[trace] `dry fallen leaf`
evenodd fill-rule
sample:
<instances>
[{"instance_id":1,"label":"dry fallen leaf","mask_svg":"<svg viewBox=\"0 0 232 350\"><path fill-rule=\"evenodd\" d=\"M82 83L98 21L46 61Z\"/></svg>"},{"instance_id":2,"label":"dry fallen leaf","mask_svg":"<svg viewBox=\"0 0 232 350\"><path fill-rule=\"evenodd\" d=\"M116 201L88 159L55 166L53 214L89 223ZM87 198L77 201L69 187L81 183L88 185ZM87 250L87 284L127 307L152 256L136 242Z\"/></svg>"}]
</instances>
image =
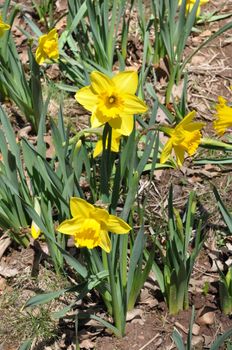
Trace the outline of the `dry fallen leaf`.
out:
<instances>
[{"instance_id":1,"label":"dry fallen leaf","mask_svg":"<svg viewBox=\"0 0 232 350\"><path fill-rule=\"evenodd\" d=\"M0 259L1 259L4 253L11 243L12 240L11 239L7 234L3 234L3 235L0 239Z\"/></svg>"},{"instance_id":2,"label":"dry fallen leaf","mask_svg":"<svg viewBox=\"0 0 232 350\"><path fill-rule=\"evenodd\" d=\"M193 336L192 339L192 343L191 341L192 346L199 346L200 344L203 345L203 342L204 340L202 336Z\"/></svg>"},{"instance_id":3,"label":"dry fallen leaf","mask_svg":"<svg viewBox=\"0 0 232 350\"><path fill-rule=\"evenodd\" d=\"M6 279L5 279L2 277L0 277L0 294L2 290L3 291L6 287L7 285Z\"/></svg>"},{"instance_id":4,"label":"dry fallen leaf","mask_svg":"<svg viewBox=\"0 0 232 350\"><path fill-rule=\"evenodd\" d=\"M55 3L57 11L58 12L62 12L67 10L67 0L57 0Z\"/></svg>"},{"instance_id":5,"label":"dry fallen leaf","mask_svg":"<svg viewBox=\"0 0 232 350\"><path fill-rule=\"evenodd\" d=\"M185 327L180 323L176 321L174 325L181 330L186 334L188 333L188 329Z\"/></svg>"},{"instance_id":6,"label":"dry fallen leaf","mask_svg":"<svg viewBox=\"0 0 232 350\"><path fill-rule=\"evenodd\" d=\"M214 324L215 320L215 312L211 311L209 312L208 312L204 314L200 317L198 318L197 323L203 325L210 325Z\"/></svg>"},{"instance_id":7,"label":"dry fallen leaf","mask_svg":"<svg viewBox=\"0 0 232 350\"><path fill-rule=\"evenodd\" d=\"M200 332L200 326L195 323L194 322L192 329L192 334L196 336L198 336Z\"/></svg>"},{"instance_id":8,"label":"dry fallen leaf","mask_svg":"<svg viewBox=\"0 0 232 350\"><path fill-rule=\"evenodd\" d=\"M208 29L204 31L199 35L202 37L210 37L212 34L211 30L208 30Z\"/></svg>"},{"instance_id":9,"label":"dry fallen leaf","mask_svg":"<svg viewBox=\"0 0 232 350\"><path fill-rule=\"evenodd\" d=\"M143 312L141 309L134 309L132 310L128 312L127 311L126 321L130 321L136 318L140 318L141 320Z\"/></svg>"},{"instance_id":10,"label":"dry fallen leaf","mask_svg":"<svg viewBox=\"0 0 232 350\"><path fill-rule=\"evenodd\" d=\"M0 275L6 278L12 277L16 276L19 272L16 268L8 268L10 267L0 265Z\"/></svg>"},{"instance_id":11,"label":"dry fallen leaf","mask_svg":"<svg viewBox=\"0 0 232 350\"><path fill-rule=\"evenodd\" d=\"M86 339L82 341L81 340L79 344L80 348L83 348L89 350L87 349L91 349L95 347L95 343L91 340L90 339Z\"/></svg>"},{"instance_id":12,"label":"dry fallen leaf","mask_svg":"<svg viewBox=\"0 0 232 350\"><path fill-rule=\"evenodd\" d=\"M203 64L205 61L205 57L201 55L196 55L192 58L191 63L193 66L198 66L199 68L199 65Z\"/></svg>"}]
</instances>

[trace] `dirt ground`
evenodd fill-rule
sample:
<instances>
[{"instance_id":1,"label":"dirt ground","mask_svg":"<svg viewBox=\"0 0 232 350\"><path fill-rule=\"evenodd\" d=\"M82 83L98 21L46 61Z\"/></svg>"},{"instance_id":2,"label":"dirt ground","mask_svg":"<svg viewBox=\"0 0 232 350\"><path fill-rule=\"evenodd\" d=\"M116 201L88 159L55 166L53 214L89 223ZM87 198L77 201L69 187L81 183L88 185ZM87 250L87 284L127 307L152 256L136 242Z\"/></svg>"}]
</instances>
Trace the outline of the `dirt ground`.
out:
<instances>
[{"instance_id":1,"label":"dirt ground","mask_svg":"<svg viewBox=\"0 0 232 350\"><path fill-rule=\"evenodd\" d=\"M200 211L207 219L204 228L207 239L195 266L190 285L190 308L174 317L169 315L165 304L160 294L153 273L146 283L135 309L128 316L125 338L117 339L93 320L79 326L79 332L76 334L72 315L59 321L52 319L49 314L60 309L69 303L71 297L63 296L58 300L32 310L22 308L28 298L35 294L60 289L68 284L64 277L55 275L43 253L39 254L33 243L27 250L11 245L6 251L0 262L0 350L16 350L23 340L36 334L37 340L33 349L38 350L76 349L78 342L82 349L111 350L124 350L128 348L138 350L167 350L176 349L171 335L175 327L186 339L193 305L196 306L193 339L194 349L208 349L216 337L232 327L232 317L221 314L218 296L218 274L214 259L220 261L222 266L231 259L232 242L230 236L225 236L226 228L217 209L210 184L214 183L228 208L232 210L231 166L220 167L212 165L200 166L193 162L196 158L191 161L187 160L184 166L179 171L161 170L155 172L153 181L149 186L149 193L146 193L146 175L141 182L141 186L148 197L148 210L154 221L154 228L159 223L167 206L168 187L172 181L174 189L174 204L180 211L184 208L189 190L194 189L197 193ZM211 43L194 57L188 67L188 108L197 110L199 118L207 122L212 120L213 107L219 95L224 97L232 103L232 31L229 31ZM204 40L232 18L230 17L219 21L197 25L198 30L189 38L186 55ZM218 9L220 14L232 13L232 0L226 1L212 1L203 8L206 13ZM141 46L140 38L131 36L128 48L129 55L128 66L138 60ZM81 305L82 309L95 308L100 316L106 317L103 307L95 296L89 296ZM14 106L7 106L17 131L23 126L23 119L17 114ZM76 118L76 113L81 113L71 98L67 98L65 113ZM165 83L165 79L161 79L153 86L162 102ZM15 28L18 43L23 55L24 42ZM232 339L221 349L231 349ZM53 100L54 108L51 114L57 112L57 101ZM159 225L159 235L165 228L165 222L163 227ZM208 135L213 131L207 126L205 130ZM177 86L173 96L177 96L180 90ZM199 156L203 156L207 153L203 149ZM62 8L64 1L57 1ZM136 11L133 19L136 24ZM23 23L18 18L18 23Z\"/></svg>"}]
</instances>

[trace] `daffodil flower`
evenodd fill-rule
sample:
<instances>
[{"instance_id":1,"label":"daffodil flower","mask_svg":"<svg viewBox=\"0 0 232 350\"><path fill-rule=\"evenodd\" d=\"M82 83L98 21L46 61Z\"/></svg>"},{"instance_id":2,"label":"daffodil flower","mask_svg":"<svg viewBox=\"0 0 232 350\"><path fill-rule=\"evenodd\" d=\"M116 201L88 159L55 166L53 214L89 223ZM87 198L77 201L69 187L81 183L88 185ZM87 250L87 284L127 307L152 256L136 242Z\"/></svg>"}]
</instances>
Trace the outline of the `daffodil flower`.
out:
<instances>
[{"instance_id":1,"label":"daffodil flower","mask_svg":"<svg viewBox=\"0 0 232 350\"><path fill-rule=\"evenodd\" d=\"M196 151L199 145L202 136L200 131L205 124L200 122L192 122L195 115L195 111L191 111L186 117L185 115L184 119L174 128L165 127L161 129L167 134L170 138L165 145L161 154L160 163L165 163L169 157L173 148L176 155L178 165L181 166L184 161L184 156L186 152L191 157Z\"/></svg>"},{"instance_id":2,"label":"daffodil flower","mask_svg":"<svg viewBox=\"0 0 232 350\"><path fill-rule=\"evenodd\" d=\"M9 30L10 29L10 25L9 25L3 21L1 14L0 17L0 37L2 37L4 35L5 31Z\"/></svg>"},{"instance_id":3,"label":"daffodil flower","mask_svg":"<svg viewBox=\"0 0 232 350\"><path fill-rule=\"evenodd\" d=\"M89 111L92 112L91 119L91 124L92 128L96 128L107 123L118 132L123 135L129 135L132 131L134 123L133 114L143 113L147 111L147 107L145 103L135 95L138 85L138 74L134 71L127 71L118 73L111 78L102 73L94 71L90 74L91 85L78 90L75 96L76 100Z\"/></svg>"},{"instance_id":4,"label":"daffodil flower","mask_svg":"<svg viewBox=\"0 0 232 350\"><path fill-rule=\"evenodd\" d=\"M116 130L112 129L111 146L111 151L114 152L119 152L120 142L120 138L123 136ZM103 150L103 139L101 136L100 138L96 144L93 155L94 158L101 154ZM108 146L108 138L107 136L106 143L106 149Z\"/></svg>"},{"instance_id":5,"label":"daffodil flower","mask_svg":"<svg viewBox=\"0 0 232 350\"><path fill-rule=\"evenodd\" d=\"M71 214L73 218L66 220L59 225L57 229L61 233L73 236L76 247L86 247L89 249L99 246L105 251L109 253L111 249L111 242L107 231L118 234L125 234L129 232L131 228L126 222L119 218L113 215L111 215L104 209L98 208L90 204L84 200L76 197L72 197L70 201L70 208Z\"/></svg>"},{"instance_id":6,"label":"daffodil flower","mask_svg":"<svg viewBox=\"0 0 232 350\"><path fill-rule=\"evenodd\" d=\"M58 35L56 27L47 34L42 35L39 39L38 47L35 55L36 61L39 65L43 64L43 62L49 59L56 60L59 58L58 41Z\"/></svg>"},{"instance_id":7,"label":"daffodil flower","mask_svg":"<svg viewBox=\"0 0 232 350\"><path fill-rule=\"evenodd\" d=\"M231 128L232 126L232 107L231 107L227 105L227 101L222 97L218 97L218 99L219 103L216 106L215 120L213 124L214 128L219 135L223 135L225 132L227 128Z\"/></svg>"},{"instance_id":8,"label":"daffodil flower","mask_svg":"<svg viewBox=\"0 0 232 350\"><path fill-rule=\"evenodd\" d=\"M194 6L196 2L196 0L187 0L186 3L186 13L191 12L191 11ZM201 5L207 4L206 3L210 0L200 0L198 8L196 13L196 17L198 17L200 15L201 9ZM178 5L180 6L182 2L182 0L179 0L179 1Z\"/></svg>"},{"instance_id":9,"label":"daffodil flower","mask_svg":"<svg viewBox=\"0 0 232 350\"><path fill-rule=\"evenodd\" d=\"M41 229L38 226L34 221L32 221L31 228L31 234L33 238L33 239L37 239L41 233ZM38 198L35 197L34 202L34 208L37 214L40 215L41 213L41 209L40 204Z\"/></svg>"}]
</instances>

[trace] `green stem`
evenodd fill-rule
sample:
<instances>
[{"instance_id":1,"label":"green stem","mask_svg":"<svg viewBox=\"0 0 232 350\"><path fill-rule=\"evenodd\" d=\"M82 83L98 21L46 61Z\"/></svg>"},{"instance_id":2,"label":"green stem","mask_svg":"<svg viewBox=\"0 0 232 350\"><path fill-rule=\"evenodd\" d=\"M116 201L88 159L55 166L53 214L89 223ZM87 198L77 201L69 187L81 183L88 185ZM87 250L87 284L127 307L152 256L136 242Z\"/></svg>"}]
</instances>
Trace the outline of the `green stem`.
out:
<instances>
[{"instance_id":1,"label":"green stem","mask_svg":"<svg viewBox=\"0 0 232 350\"><path fill-rule=\"evenodd\" d=\"M176 72L176 71L174 68L171 72L169 79L169 80L166 93L165 102L167 106L170 102L173 86L175 82Z\"/></svg>"},{"instance_id":2,"label":"green stem","mask_svg":"<svg viewBox=\"0 0 232 350\"><path fill-rule=\"evenodd\" d=\"M124 323L123 321L122 323L121 310L122 312L121 303L119 303L117 291L117 286L115 281L115 277L112 265L111 256L111 254L107 254L108 267L109 273L110 286L111 290L112 302L113 316L115 325L119 332L121 337L125 334L125 330Z\"/></svg>"},{"instance_id":3,"label":"green stem","mask_svg":"<svg viewBox=\"0 0 232 350\"><path fill-rule=\"evenodd\" d=\"M120 256L121 262L121 273L122 287L123 291L125 291L127 286L127 258L128 240L128 235L124 235L120 237L121 239L122 248L121 253L121 258Z\"/></svg>"}]
</instances>

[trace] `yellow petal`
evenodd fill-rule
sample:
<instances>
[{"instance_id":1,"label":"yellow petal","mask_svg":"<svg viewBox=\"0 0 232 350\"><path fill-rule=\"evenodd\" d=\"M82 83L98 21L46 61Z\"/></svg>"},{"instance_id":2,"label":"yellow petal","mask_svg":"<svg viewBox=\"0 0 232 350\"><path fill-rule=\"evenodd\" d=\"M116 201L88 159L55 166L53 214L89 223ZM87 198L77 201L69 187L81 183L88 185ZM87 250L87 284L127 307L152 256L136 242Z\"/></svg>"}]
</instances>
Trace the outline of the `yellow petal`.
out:
<instances>
[{"instance_id":1,"label":"yellow petal","mask_svg":"<svg viewBox=\"0 0 232 350\"><path fill-rule=\"evenodd\" d=\"M128 94L123 94L122 97L124 101L124 106L123 113L132 115L140 113L145 113L147 110L148 109L145 103L140 99L136 96Z\"/></svg>"},{"instance_id":2,"label":"yellow petal","mask_svg":"<svg viewBox=\"0 0 232 350\"><path fill-rule=\"evenodd\" d=\"M90 111L93 111L96 107L97 101L98 99L96 94L95 94L90 86L86 86L88 87L84 87L77 91L75 95L75 100L76 98L77 102L84 106L84 108Z\"/></svg>"},{"instance_id":3,"label":"yellow petal","mask_svg":"<svg viewBox=\"0 0 232 350\"><path fill-rule=\"evenodd\" d=\"M172 141L170 138L165 145L162 151L160 158L160 163L163 164L167 161L171 153L172 149Z\"/></svg>"},{"instance_id":4,"label":"yellow petal","mask_svg":"<svg viewBox=\"0 0 232 350\"><path fill-rule=\"evenodd\" d=\"M108 221L107 223L107 227L109 231L118 234L124 234L128 233L131 229L131 228L125 221L120 218L117 217L113 215L109 215Z\"/></svg>"},{"instance_id":5,"label":"yellow petal","mask_svg":"<svg viewBox=\"0 0 232 350\"><path fill-rule=\"evenodd\" d=\"M71 197L70 202L70 207L71 215L79 219L83 218L84 219L89 217L89 213L95 209L93 205L92 205L86 201L80 198L75 197Z\"/></svg>"},{"instance_id":6,"label":"yellow petal","mask_svg":"<svg viewBox=\"0 0 232 350\"><path fill-rule=\"evenodd\" d=\"M111 251L111 241L109 237L108 232L106 230L102 230L100 233L100 240L99 245L102 249L108 253Z\"/></svg>"},{"instance_id":7,"label":"yellow petal","mask_svg":"<svg viewBox=\"0 0 232 350\"><path fill-rule=\"evenodd\" d=\"M220 135L223 135L225 132L227 128L231 128L232 126L232 107L228 106L227 103L227 102L223 97L219 96L218 99L219 103L216 106L216 111L217 111L215 115L216 119L213 124L214 127L216 132Z\"/></svg>"},{"instance_id":8,"label":"yellow petal","mask_svg":"<svg viewBox=\"0 0 232 350\"><path fill-rule=\"evenodd\" d=\"M11 28L9 24L8 26L8 24L3 22L0 16L0 37L2 37L4 35L5 31L9 30Z\"/></svg>"},{"instance_id":9,"label":"yellow petal","mask_svg":"<svg viewBox=\"0 0 232 350\"><path fill-rule=\"evenodd\" d=\"M197 130L201 130L205 125L205 123L199 122L196 122L192 123L188 125L185 126L184 129L190 132L196 131Z\"/></svg>"},{"instance_id":10,"label":"yellow petal","mask_svg":"<svg viewBox=\"0 0 232 350\"><path fill-rule=\"evenodd\" d=\"M47 34L47 39L49 40L53 39L57 40L58 39L58 35L57 30L58 29L54 28Z\"/></svg>"},{"instance_id":11,"label":"yellow petal","mask_svg":"<svg viewBox=\"0 0 232 350\"><path fill-rule=\"evenodd\" d=\"M134 125L134 119L133 115L129 115L119 114L121 115L117 118L114 118L112 119L108 122L111 127L120 134L123 135L127 136L130 135L133 129Z\"/></svg>"},{"instance_id":12,"label":"yellow petal","mask_svg":"<svg viewBox=\"0 0 232 350\"><path fill-rule=\"evenodd\" d=\"M122 135L116 131L117 130L112 129L111 150L113 152L119 152L120 143L120 139ZM103 144L102 137L100 137L100 138L96 144L93 155L94 158L101 154L103 150ZM108 147L108 139L107 137L106 147Z\"/></svg>"},{"instance_id":13,"label":"yellow petal","mask_svg":"<svg viewBox=\"0 0 232 350\"><path fill-rule=\"evenodd\" d=\"M192 111L188 114L187 114L177 126L177 127L181 126L184 127L190 123L192 121L196 114L196 111Z\"/></svg>"},{"instance_id":14,"label":"yellow petal","mask_svg":"<svg viewBox=\"0 0 232 350\"><path fill-rule=\"evenodd\" d=\"M177 159L177 163L179 166L183 166L182 165L184 161L184 149L183 149L180 147L176 146L176 148L174 145L174 149L176 156Z\"/></svg>"},{"instance_id":15,"label":"yellow petal","mask_svg":"<svg viewBox=\"0 0 232 350\"><path fill-rule=\"evenodd\" d=\"M103 146L102 137L96 144L93 155L94 158L101 154L103 150Z\"/></svg>"},{"instance_id":16,"label":"yellow petal","mask_svg":"<svg viewBox=\"0 0 232 350\"><path fill-rule=\"evenodd\" d=\"M103 92L107 92L112 89L113 89L114 85L109 77L102 73L101 72L93 71L90 76L91 84L91 85L93 89L96 94L100 94Z\"/></svg>"},{"instance_id":17,"label":"yellow petal","mask_svg":"<svg viewBox=\"0 0 232 350\"><path fill-rule=\"evenodd\" d=\"M122 135L116 131L117 130L112 129L112 134L111 147L111 151L114 152L119 152L120 143L120 139Z\"/></svg>"},{"instance_id":18,"label":"yellow petal","mask_svg":"<svg viewBox=\"0 0 232 350\"><path fill-rule=\"evenodd\" d=\"M100 116L101 117L103 116L101 115L98 114L98 115L95 113L94 112L91 116L91 120L90 118L91 123L91 127L93 128L97 128L103 125L104 123L105 122L101 120L100 121L98 117Z\"/></svg>"},{"instance_id":19,"label":"yellow petal","mask_svg":"<svg viewBox=\"0 0 232 350\"><path fill-rule=\"evenodd\" d=\"M107 210L100 208L94 207L94 211L91 212L91 217L96 220L96 221L101 223L101 228L102 226L105 230L106 229L109 216L109 214Z\"/></svg>"},{"instance_id":20,"label":"yellow petal","mask_svg":"<svg viewBox=\"0 0 232 350\"><path fill-rule=\"evenodd\" d=\"M115 84L117 89L122 92L134 95L136 92L138 85L138 75L136 71L125 71L119 73L112 78L112 80Z\"/></svg>"},{"instance_id":21,"label":"yellow petal","mask_svg":"<svg viewBox=\"0 0 232 350\"><path fill-rule=\"evenodd\" d=\"M71 235L75 236L75 233L79 231L83 222L83 220L79 220L79 219L74 218L72 219L68 219L64 221L58 226L56 230L64 234Z\"/></svg>"},{"instance_id":22,"label":"yellow petal","mask_svg":"<svg viewBox=\"0 0 232 350\"><path fill-rule=\"evenodd\" d=\"M35 57L36 61L39 65L43 64L43 63L46 59L47 57L45 53L44 55L44 53L40 48L39 46L36 51Z\"/></svg>"},{"instance_id":23,"label":"yellow petal","mask_svg":"<svg viewBox=\"0 0 232 350\"><path fill-rule=\"evenodd\" d=\"M31 234L33 238L33 239L37 239L41 233L41 231L39 227L38 227L34 221L33 220L31 227Z\"/></svg>"}]
</instances>

